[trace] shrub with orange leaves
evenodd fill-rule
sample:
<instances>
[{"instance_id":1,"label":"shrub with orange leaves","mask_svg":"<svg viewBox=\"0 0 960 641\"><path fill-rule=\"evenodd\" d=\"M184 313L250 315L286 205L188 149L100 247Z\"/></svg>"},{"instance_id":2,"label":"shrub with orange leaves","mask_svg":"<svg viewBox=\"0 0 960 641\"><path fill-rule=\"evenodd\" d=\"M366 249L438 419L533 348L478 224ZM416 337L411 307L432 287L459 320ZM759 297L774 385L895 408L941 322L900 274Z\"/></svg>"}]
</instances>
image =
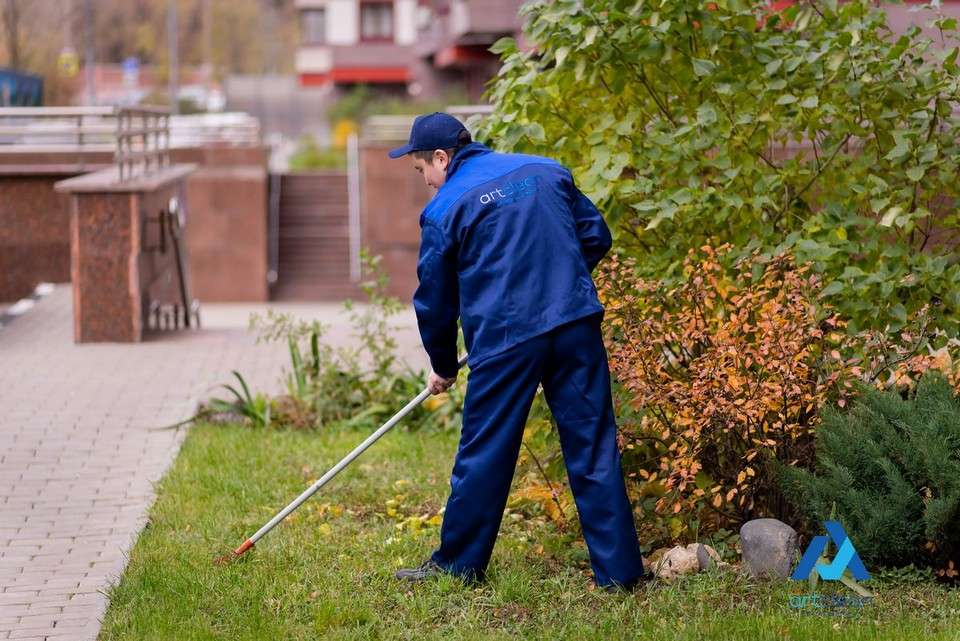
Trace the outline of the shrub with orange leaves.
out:
<instances>
[{"instance_id":1,"label":"shrub with orange leaves","mask_svg":"<svg viewBox=\"0 0 960 641\"><path fill-rule=\"evenodd\" d=\"M821 281L807 266L798 266L784 253L765 260L756 254L730 267L723 267L721 257L728 249L705 246L685 257L685 282L664 291L660 282L635 279L631 263L614 257L607 262L600 279L601 296L605 302L610 365L639 420L620 420L625 472L635 482L631 490L634 499L653 498L657 515L677 515L671 527L672 538L680 538L685 530L733 525L758 515L785 516L789 508L779 492L773 471L766 465L771 459L807 467L812 461L813 431L821 405L833 399L843 403L851 392L851 380L862 372L857 358L846 358L855 339L843 332L844 322L814 300Z\"/></svg>"},{"instance_id":2,"label":"shrub with orange leaves","mask_svg":"<svg viewBox=\"0 0 960 641\"><path fill-rule=\"evenodd\" d=\"M899 332L865 331L850 335L846 321L820 299L821 281L808 265L797 266L789 253L766 257L756 253L731 265L727 259L728 246L690 250L684 262L685 281L673 286L637 277L632 261L611 255L598 275L599 290L606 309L605 328L620 432L618 438L631 499L640 515L641 540L650 547L730 530L749 518L773 516L797 525L800 520L781 492L772 461L810 469L814 454L813 434L825 404L848 405L859 381L906 393L925 369L941 369L960 392L959 341L945 341L924 307ZM558 494L569 498L569 490L558 492L549 479L562 479L562 461L545 407L532 413L524 443L536 441L538 450L553 450L542 465L522 462L521 498L537 502L552 521L566 525L570 501L557 501Z\"/></svg>"}]
</instances>

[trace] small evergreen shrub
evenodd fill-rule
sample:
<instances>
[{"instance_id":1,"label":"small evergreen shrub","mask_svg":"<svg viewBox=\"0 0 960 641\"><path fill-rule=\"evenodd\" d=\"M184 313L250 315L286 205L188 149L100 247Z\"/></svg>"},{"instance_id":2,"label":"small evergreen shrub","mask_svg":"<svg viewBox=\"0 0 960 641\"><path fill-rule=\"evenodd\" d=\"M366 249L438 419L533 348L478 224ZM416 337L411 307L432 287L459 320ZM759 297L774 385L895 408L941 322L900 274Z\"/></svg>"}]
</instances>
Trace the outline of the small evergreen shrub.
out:
<instances>
[{"instance_id":1,"label":"small evergreen shrub","mask_svg":"<svg viewBox=\"0 0 960 641\"><path fill-rule=\"evenodd\" d=\"M960 554L960 401L946 377L935 369L923 374L914 391L905 395L864 387L855 403L845 411L830 407L824 408L822 424L816 430L816 472L779 465L781 485L786 496L815 524L827 519L835 505L836 513L867 566L936 566L942 576L950 576Z\"/></svg>"}]
</instances>

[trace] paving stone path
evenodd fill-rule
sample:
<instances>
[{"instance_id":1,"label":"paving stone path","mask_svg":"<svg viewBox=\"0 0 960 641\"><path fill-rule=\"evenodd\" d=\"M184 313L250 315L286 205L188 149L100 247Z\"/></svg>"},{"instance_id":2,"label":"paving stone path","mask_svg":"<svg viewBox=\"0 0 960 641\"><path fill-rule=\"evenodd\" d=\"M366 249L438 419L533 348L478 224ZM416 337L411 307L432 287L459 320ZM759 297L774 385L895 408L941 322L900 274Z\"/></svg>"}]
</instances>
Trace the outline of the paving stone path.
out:
<instances>
[{"instance_id":1,"label":"paving stone path","mask_svg":"<svg viewBox=\"0 0 960 641\"><path fill-rule=\"evenodd\" d=\"M288 355L280 344L260 344L244 329L248 312L256 306L212 305L204 307L204 330L164 334L138 344L73 344L70 285L59 285L32 310L0 330L0 639L67 639L81 641L96 639L107 604L105 590L119 577L154 496L153 487L174 458L186 431L150 429L190 417L199 401L212 395L216 384L229 381L231 369L238 369L256 390L275 390ZM350 339L337 305L293 305L291 311L333 323L333 340ZM411 313L400 317L402 354L414 366L424 365Z\"/></svg>"}]
</instances>

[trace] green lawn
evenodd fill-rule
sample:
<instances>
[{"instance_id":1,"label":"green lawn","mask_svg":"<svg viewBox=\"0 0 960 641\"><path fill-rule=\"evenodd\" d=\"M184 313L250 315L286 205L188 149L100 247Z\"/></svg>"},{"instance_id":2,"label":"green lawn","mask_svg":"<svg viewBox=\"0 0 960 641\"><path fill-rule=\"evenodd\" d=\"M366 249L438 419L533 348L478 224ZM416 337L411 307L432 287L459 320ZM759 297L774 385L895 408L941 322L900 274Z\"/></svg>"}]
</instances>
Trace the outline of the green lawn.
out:
<instances>
[{"instance_id":1,"label":"green lawn","mask_svg":"<svg viewBox=\"0 0 960 641\"><path fill-rule=\"evenodd\" d=\"M960 594L932 585L866 584L877 592L877 602L854 619L799 613L787 607L788 595L803 593L803 585L787 582L753 582L728 569L685 578L676 584L633 594L609 594L591 589L582 543L569 541L546 522L507 514L487 584L469 588L450 578L410 588L394 580L391 573L399 566L420 563L437 540L436 516L445 499L457 435L398 431L388 435L237 563L214 567L212 558L235 547L366 435L352 430L314 434L204 425L192 429L175 464L162 483L148 525L133 550L126 574L113 592L100 639L196 639L726 639L960 639Z\"/></svg>"}]
</instances>

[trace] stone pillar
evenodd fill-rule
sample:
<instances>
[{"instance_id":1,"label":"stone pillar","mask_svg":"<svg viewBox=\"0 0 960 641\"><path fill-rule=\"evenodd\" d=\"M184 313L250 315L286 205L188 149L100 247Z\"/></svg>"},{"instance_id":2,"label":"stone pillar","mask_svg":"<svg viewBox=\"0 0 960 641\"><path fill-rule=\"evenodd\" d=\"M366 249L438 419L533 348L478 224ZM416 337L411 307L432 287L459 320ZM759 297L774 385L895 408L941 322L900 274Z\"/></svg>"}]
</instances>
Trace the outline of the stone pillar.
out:
<instances>
[{"instance_id":1,"label":"stone pillar","mask_svg":"<svg viewBox=\"0 0 960 641\"><path fill-rule=\"evenodd\" d=\"M191 302L189 275L184 229L174 217L185 215L185 179L196 165L180 164L121 183L115 167L56 183L56 190L70 195L70 252L75 342L137 342L142 340L149 313L160 306L182 304ZM180 236L179 243L174 242L174 236Z\"/></svg>"}]
</instances>

